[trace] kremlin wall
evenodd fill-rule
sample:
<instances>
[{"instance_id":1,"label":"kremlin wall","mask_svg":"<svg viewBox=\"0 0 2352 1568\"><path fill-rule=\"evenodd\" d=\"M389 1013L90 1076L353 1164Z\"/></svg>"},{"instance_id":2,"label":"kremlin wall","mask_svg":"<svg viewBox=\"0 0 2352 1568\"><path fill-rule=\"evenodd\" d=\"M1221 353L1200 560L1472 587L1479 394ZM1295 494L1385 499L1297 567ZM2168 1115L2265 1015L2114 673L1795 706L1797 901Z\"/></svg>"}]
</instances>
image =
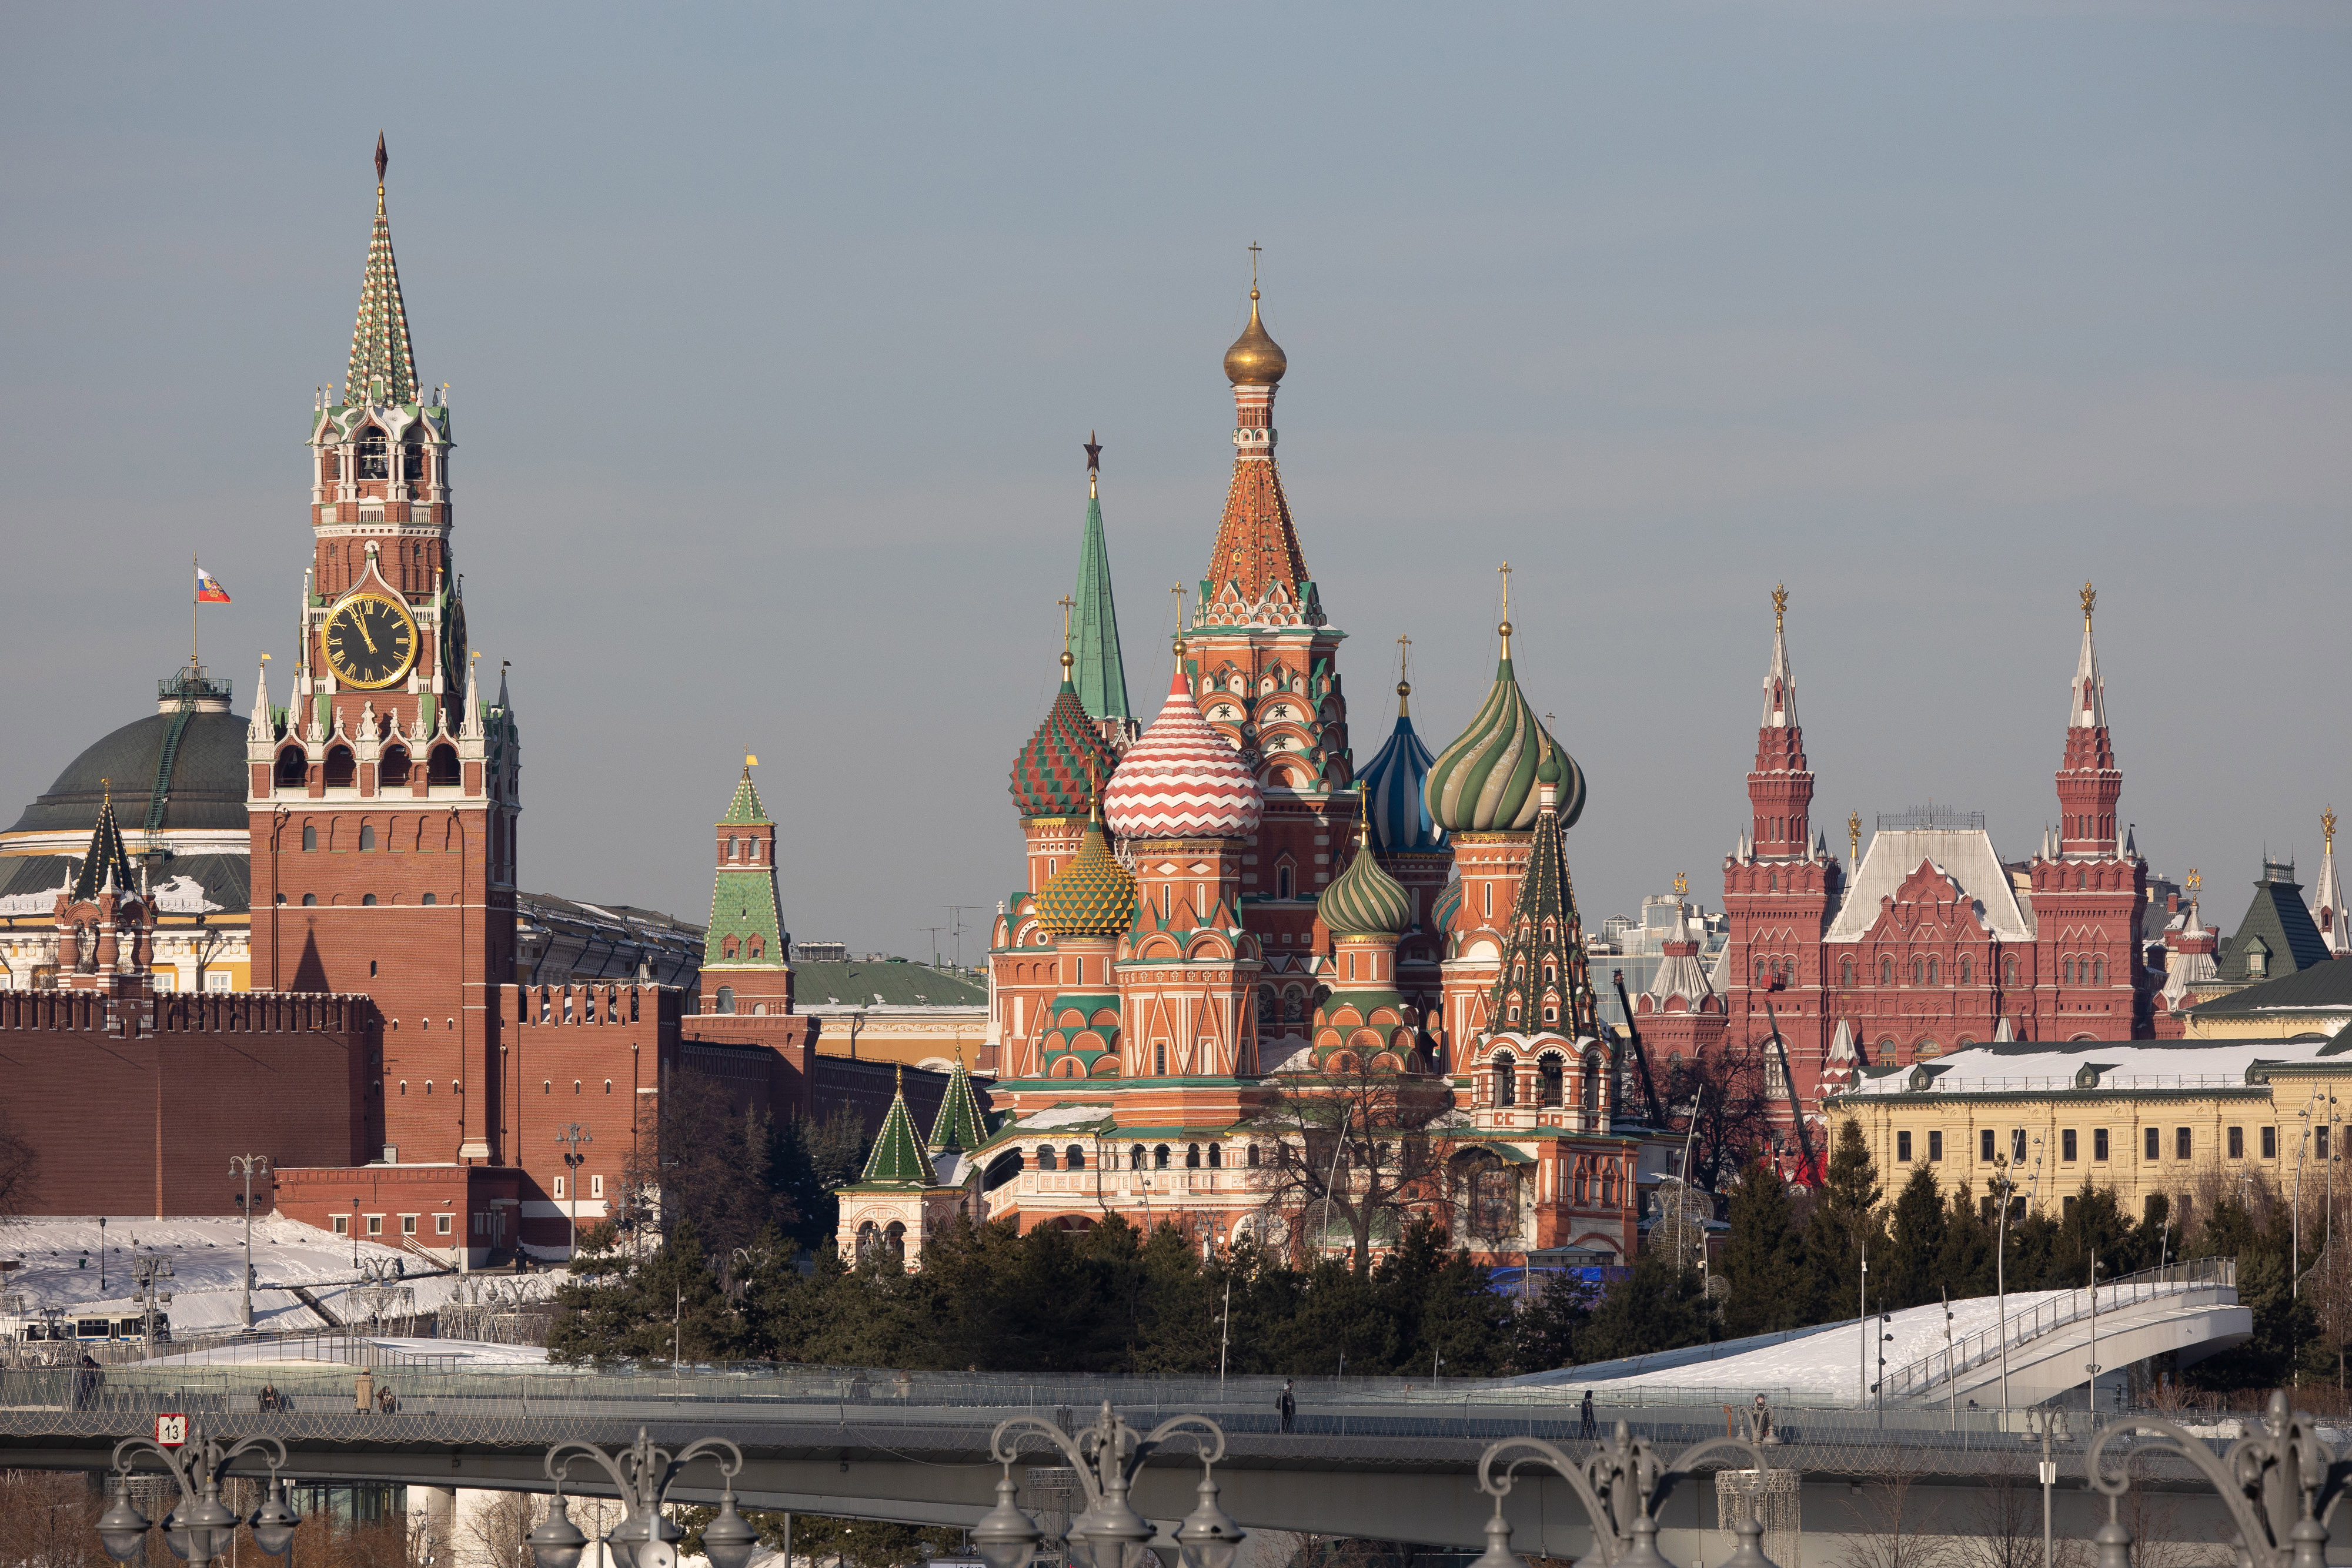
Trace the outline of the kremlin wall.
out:
<instances>
[{"instance_id":1,"label":"kremlin wall","mask_svg":"<svg viewBox=\"0 0 2352 1568\"><path fill-rule=\"evenodd\" d=\"M1081 1229L1112 1214L1179 1227L1202 1245L1381 1245L1402 1210L1434 1212L1481 1254L1601 1263L1627 1259L1684 1143L1654 1110L1654 1087L1714 1052L1763 1053L1775 1119L1790 1149L1821 1148L1823 1100L1967 1049L2182 1038L2192 1009L2347 953L2331 841L2308 904L2288 866L2266 865L2249 916L2228 939L2202 924L2197 888L2155 875L2134 844L2084 584L2075 668L2050 684L2057 828L2023 859L2003 859L1980 817L1938 809L1825 825L1814 821L1786 590L1775 588L1747 821L1723 860L1719 917L1674 897L1618 1026L1606 1023L1572 873L1574 831L1594 805L1584 770L1521 687L1506 593L1491 688L1469 721L1434 753L1416 729L1402 664L1392 720L1359 759L1334 623L1276 464L1276 396L1288 367L1252 286L1249 325L1223 361L1234 394L1233 477L1182 630L1147 680L1157 712L1130 712L1094 442L1077 578L1058 692L1011 768L1022 868L993 919L984 998L828 985L821 1019L800 993L775 867L776 827L747 765L715 823L709 924L522 893L521 720L502 673L479 668L456 568L455 424L446 390L421 383L394 256L379 146L375 215L344 384L315 399L306 460L311 555L286 567L302 632L284 665L262 664L248 714L198 664L160 685L156 710L91 745L0 840L0 1097L40 1148L47 1212L226 1213L229 1155L268 1153L283 1212L471 1263L564 1249L570 1221L607 1216L677 1073L697 1073L774 1115L857 1108L876 1133L871 1159L842 1196L841 1249L919 1258L924 1239L958 1214ZM569 1168L556 1135L576 1123L594 1139ZM1384 1189L1385 1218L1356 1214L1355 1196Z\"/></svg>"}]
</instances>

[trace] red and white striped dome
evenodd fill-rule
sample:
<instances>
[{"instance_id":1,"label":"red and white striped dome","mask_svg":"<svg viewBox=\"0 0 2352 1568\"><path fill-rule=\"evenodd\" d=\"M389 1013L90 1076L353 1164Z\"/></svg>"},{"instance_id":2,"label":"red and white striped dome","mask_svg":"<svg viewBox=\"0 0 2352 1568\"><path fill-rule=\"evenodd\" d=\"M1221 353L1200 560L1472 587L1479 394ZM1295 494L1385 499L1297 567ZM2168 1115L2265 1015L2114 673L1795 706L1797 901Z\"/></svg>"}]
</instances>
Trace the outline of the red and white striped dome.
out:
<instances>
[{"instance_id":1,"label":"red and white striped dome","mask_svg":"<svg viewBox=\"0 0 2352 1568\"><path fill-rule=\"evenodd\" d=\"M1204 719L1180 669L1159 716L1125 754L1103 795L1102 808L1106 822L1123 839L1235 838L1256 831L1265 804L1257 781L1234 748Z\"/></svg>"}]
</instances>

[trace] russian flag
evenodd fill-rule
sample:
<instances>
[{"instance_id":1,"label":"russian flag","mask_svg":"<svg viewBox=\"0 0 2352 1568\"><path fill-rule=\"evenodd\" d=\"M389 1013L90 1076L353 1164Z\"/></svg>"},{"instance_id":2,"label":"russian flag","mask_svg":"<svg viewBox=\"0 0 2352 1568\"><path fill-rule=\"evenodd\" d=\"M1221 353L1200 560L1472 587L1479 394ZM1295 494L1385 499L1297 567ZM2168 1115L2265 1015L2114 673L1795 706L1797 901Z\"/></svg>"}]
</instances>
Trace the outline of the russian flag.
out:
<instances>
[{"instance_id":1,"label":"russian flag","mask_svg":"<svg viewBox=\"0 0 2352 1568\"><path fill-rule=\"evenodd\" d=\"M195 574L195 602L232 603L230 593L210 574L198 566Z\"/></svg>"}]
</instances>

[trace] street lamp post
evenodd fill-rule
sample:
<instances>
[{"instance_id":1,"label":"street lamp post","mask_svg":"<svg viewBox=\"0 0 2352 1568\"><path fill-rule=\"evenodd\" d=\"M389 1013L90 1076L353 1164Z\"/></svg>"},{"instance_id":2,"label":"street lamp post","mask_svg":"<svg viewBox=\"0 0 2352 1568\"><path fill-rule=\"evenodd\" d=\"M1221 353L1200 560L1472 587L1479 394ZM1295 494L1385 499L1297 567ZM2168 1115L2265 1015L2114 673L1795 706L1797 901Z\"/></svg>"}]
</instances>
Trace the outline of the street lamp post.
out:
<instances>
[{"instance_id":1,"label":"street lamp post","mask_svg":"<svg viewBox=\"0 0 2352 1568\"><path fill-rule=\"evenodd\" d=\"M142 1553L152 1524L131 1500L129 1485L135 1460L145 1456L160 1460L179 1488L181 1501L162 1521L167 1543L174 1555L201 1568L228 1554L239 1522L248 1524L256 1545L269 1556L289 1552L299 1520L287 1502L278 1472L288 1458L284 1446L274 1437L249 1437L226 1445L192 1427L184 1445L167 1446L145 1437L124 1439L113 1450L115 1500L95 1526L106 1552L118 1562L129 1562ZM243 1521L220 1500L221 1483L236 1459L252 1451L265 1455L269 1468L269 1492L248 1521Z\"/></svg>"},{"instance_id":2,"label":"street lamp post","mask_svg":"<svg viewBox=\"0 0 2352 1568\"><path fill-rule=\"evenodd\" d=\"M1470 1568L1528 1568L1508 1545L1512 1530L1503 1512L1504 1499L1513 1490L1516 1470L1523 1464L1540 1464L1564 1479L1585 1512L1595 1542L1592 1560L1620 1568L1672 1568L1657 1549L1658 1517L1675 1484L1696 1472L1697 1461L1717 1452L1739 1452L1748 1456L1759 1482L1759 1500L1733 1527L1740 1542L1721 1568L1772 1568L1761 1550L1760 1483L1768 1469L1759 1448L1748 1437L1713 1437L1686 1449L1670 1462L1645 1440L1633 1438L1626 1423L1617 1423L1612 1442L1580 1462L1544 1439L1508 1437L1486 1448L1478 1466L1478 1486L1494 1499L1494 1512L1486 1527L1486 1549Z\"/></svg>"},{"instance_id":3,"label":"street lamp post","mask_svg":"<svg viewBox=\"0 0 2352 1568\"><path fill-rule=\"evenodd\" d=\"M663 1511L670 1487L688 1462L706 1456L714 1459L725 1480L719 1511L702 1530L703 1552L715 1568L746 1568L759 1542L758 1532L738 1511L731 1483L744 1464L740 1449L727 1438L704 1437L674 1453L652 1443L642 1427L634 1444L612 1454L594 1445L572 1440L555 1446L545 1456L544 1470L557 1487L550 1514L525 1538L540 1568L576 1568L591 1541L570 1518L562 1488L574 1462L586 1459L604 1471L624 1504L624 1517L600 1541L620 1568L677 1568L679 1559L676 1545L686 1531Z\"/></svg>"},{"instance_id":4,"label":"street lamp post","mask_svg":"<svg viewBox=\"0 0 2352 1568\"><path fill-rule=\"evenodd\" d=\"M164 1284L175 1276L171 1258L151 1253L134 1259L132 1299L141 1306L144 1354L152 1355L155 1343L155 1320L158 1306L169 1307L173 1294Z\"/></svg>"},{"instance_id":5,"label":"street lamp post","mask_svg":"<svg viewBox=\"0 0 2352 1568\"><path fill-rule=\"evenodd\" d=\"M1140 1436L1104 1401L1093 1426L1074 1438L1060 1427L1032 1416L1013 1417L1000 1424L992 1435L992 1453L1004 1468L997 1488L997 1502L971 1532L973 1546L992 1568L1025 1568L1045 1538L1036 1521L1017 1507L1012 1468L1022 1437L1041 1437L1063 1454L1083 1487L1088 1506L1070 1525L1066 1545L1078 1568L1124 1568L1156 1533L1128 1500L1134 1476L1150 1456L1173 1435L1193 1436L1203 1466L1195 1508L1176 1531L1176 1542L1187 1568L1230 1568L1245 1533L1220 1507L1212 1466L1225 1454L1225 1435L1216 1423L1195 1413L1173 1416Z\"/></svg>"},{"instance_id":6,"label":"street lamp post","mask_svg":"<svg viewBox=\"0 0 2352 1568\"><path fill-rule=\"evenodd\" d=\"M269 1170L268 1156L264 1154L230 1156L230 1175L244 1176L244 1191L241 1203L243 1217L244 1270L240 1309L241 1327L249 1330L253 1325L252 1289L254 1277L251 1249L251 1228L254 1176L258 1172L268 1174Z\"/></svg>"},{"instance_id":7,"label":"street lamp post","mask_svg":"<svg viewBox=\"0 0 2352 1568\"><path fill-rule=\"evenodd\" d=\"M555 1139L566 1150L562 1157L567 1168L570 1191L567 1205L570 1222L569 1253L576 1253L577 1225L576 1220L578 1170L586 1157L579 1152L582 1145L593 1143L593 1138L578 1122L572 1122Z\"/></svg>"}]
</instances>

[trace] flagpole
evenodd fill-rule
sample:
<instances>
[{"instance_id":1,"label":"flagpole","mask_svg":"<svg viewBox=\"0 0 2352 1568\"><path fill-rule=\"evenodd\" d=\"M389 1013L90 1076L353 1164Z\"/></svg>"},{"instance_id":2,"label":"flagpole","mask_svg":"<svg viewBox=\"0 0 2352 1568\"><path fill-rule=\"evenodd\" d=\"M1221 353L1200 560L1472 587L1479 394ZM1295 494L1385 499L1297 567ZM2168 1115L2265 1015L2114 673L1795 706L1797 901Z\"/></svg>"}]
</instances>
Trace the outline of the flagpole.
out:
<instances>
[{"instance_id":1,"label":"flagpole","mask_svg":"<svg viewBox=\"0 0 2352 1568\"><path fill-rule=\"evenodd\" d=\"M199 628L200 601L196 596L199 588L200 564L196 556L192 553L192 646L191 673L192 676L200 667L200 649Z\"/></svg>"}]
</instances>

